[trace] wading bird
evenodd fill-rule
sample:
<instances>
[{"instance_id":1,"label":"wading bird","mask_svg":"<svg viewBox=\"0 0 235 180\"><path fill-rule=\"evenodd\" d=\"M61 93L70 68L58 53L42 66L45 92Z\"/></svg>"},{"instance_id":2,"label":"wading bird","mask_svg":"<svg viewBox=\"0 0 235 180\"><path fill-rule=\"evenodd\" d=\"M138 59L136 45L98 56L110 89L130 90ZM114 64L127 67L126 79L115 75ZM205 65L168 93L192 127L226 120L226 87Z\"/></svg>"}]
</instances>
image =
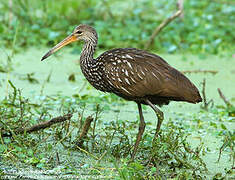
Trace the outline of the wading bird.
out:
<instances>
[{"instance_id":1,"label":"wading bird","mask_svg":"<svg viewBox=\"0 0 235 180\"><path fill-rule=\"evenodd\" d=\"M98 36L96 31L93 27L86 25L79 25L74 29L73 33L59 43L51 49L43 56L41 60L45 59L58 50L68 44L72 42L81 40L85 43L82 50L80 58L80 66L83 73L90 84L100 91L113 93L127 100L137 102L140 120L139 129L131 158L134 159L139 144L145 129L145 124L141 104L148 105L153 109L156 114L158 119L155 136L156 138L160 128L161 124L164 118L163 112L158 109L155 105L161 106L169 104L170 101L185 101L191 103L197 103L202 101L201 97L197 88L188 78L171 66L159 56L146 51L133 48L120 48L109 50L100 55L98 58L94 59L93 56L98 40Z\"/></svg>"}]
</instances>

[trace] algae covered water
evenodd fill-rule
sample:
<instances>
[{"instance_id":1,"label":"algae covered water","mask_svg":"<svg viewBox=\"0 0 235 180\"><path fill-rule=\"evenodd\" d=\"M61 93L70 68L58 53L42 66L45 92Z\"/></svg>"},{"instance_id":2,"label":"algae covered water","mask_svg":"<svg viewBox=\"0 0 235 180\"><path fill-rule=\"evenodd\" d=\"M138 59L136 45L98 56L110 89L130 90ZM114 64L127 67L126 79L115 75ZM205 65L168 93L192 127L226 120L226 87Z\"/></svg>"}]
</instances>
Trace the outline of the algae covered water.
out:
<instances>
[{"instance_id":1,"label":"algae covered water","mask_svg":"<svg viewBox=\"0 0 235 180\"><path fill-rule=\"evenodd\" d=\"M99 117L98 125L101 130L104 124L114 121L138 122L138 113L136 103L124 101L117 97L96 90L88 84L80 70L79 63L79 55L70 53L72 49L66 49L62 51L42 62L40 61L41 57L47 50L45 49L30 49L24 52L14 55L7 64L7 56L8 52L1 53L2 66L8 67L11 66L12 71L0 73L0 98L2 99L13 91L7 80L10 80L17 88L21 89L22 95L34 101L36 97L44 97L59 94L63 96L74 97L78 96L87 97L86 108L83 114L88 115L94 113L94 104L98 103L104 108ZM167 123L170 121L181 123L183 128L187 130L191 134L186 138L190 144L195 147L203 141L206 150L203 158L209 171L207 175L209 177L219 173L223 173L232 166L231 158L228 150L223 153L219 162L217 162L219 154L219 149L222 144L222 136L218 136L218 132L222 130L224 126L228 130L233 132L235 128L234 121L234 117L225 116L219 113L213 113L213 108L224 104L217 91L219 87L234 105L235 89L234 83L235 75L235 58L227 56L222 57L208 55L203 58L193 55L169 55L163 54L162 56L167 62L180 71L193 70L202 70L217 71L217 74L205 73L190 73L185 75L201 90L202 88L202 82L205 77L206 81L206 96L208 100L212 99L214 106L207 112L201 109L202 104L192 104L180 102L172 102L167 106L161 108L165 115L165 119L162 126L167 130ZM156 127L156 118L154 112L149 107L144 107L144 116L147 124L146 129ZM71 155L63 154L64 157L68 156L76 162L77 155L82 158L83 164L87 164L87 166L92 167L95 161L78 152L75 152ZM135 134L138 128L137 126L128 132ZM114 168L112 163L109 162L109 167ZM51 114L59 114L55 110ZM75 163L74 167L80 165ZM102 98L106 99L102 103ZM112 174L112 170L110 170L109 174Z\"/></svg>"}]
</instances>

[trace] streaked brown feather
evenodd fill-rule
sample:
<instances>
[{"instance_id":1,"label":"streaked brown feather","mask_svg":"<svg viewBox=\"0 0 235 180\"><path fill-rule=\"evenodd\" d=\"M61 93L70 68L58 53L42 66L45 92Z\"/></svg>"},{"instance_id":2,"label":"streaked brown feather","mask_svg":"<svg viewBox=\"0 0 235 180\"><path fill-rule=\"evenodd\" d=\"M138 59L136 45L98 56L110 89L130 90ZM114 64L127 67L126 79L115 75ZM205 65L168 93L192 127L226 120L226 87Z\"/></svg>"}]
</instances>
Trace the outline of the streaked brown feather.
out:
<instances>
[{"instance_id":1,"label":"streaked brown feather","mask_svg":"<svg viewBox=\"0 0 235 180\"><path fill-rule=\"evenodd\" d=\"M160 105L163 104L168 104L170 100L181 101L185 101L193 103L199 102L201 98L197 89L190 81L187 77L172 67L165 61L161 57L154 54L149 53L145 51L132 48L115 49L108 51L101 55L104 66L104 74L103 76L104 80L109 80L112 91L118 95L128 100L132 100L137 101L143 103L142 99L148 97L152 103ZM115 74L113 77L111 73L112 68L115 69ZM116 56L119 61L115 60L116 64L113 63ZM129 75L127 75L122 71L127 71Z\"/></svg>"}]
</instances>

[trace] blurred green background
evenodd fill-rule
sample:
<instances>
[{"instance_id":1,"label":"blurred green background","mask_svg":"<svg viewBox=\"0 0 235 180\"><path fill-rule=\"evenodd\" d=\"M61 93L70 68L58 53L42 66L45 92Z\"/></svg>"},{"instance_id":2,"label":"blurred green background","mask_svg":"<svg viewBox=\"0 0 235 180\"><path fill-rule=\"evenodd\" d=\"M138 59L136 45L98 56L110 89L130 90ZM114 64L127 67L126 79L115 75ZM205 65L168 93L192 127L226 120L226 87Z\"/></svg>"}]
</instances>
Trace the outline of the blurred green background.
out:
<instances>
[{"instance_id":1,"label":"blurred green background","mask_svg":"<svg viewBox=\"0 0 235 180\"><path fill-rule=\"evenodd\" d=\"M15 36L17 36L15 43L16 47L47 46L51 46L62 39L73 30L76 25L83 23L94 26L100 35L99 46L101 48L108 49L116 47L132 47L143 48L155 28L165 19L171 15L176 11L176 0L162 0L158 1L144 0L134 1L136 0L114 0L110 1L104 0L59 0L55 1L49 0L0 0L0 46L11 47ZM163 53L173 53L185 51L192 53L205 53L216 54L221 52L234 50L235 36L234 24L235 20L235 0L205 0L201 1L195 0L185 0L184 5L184 18L178 18L172 22L156 37L154 42L149 49Z\"/></svg>"}]
</instances>

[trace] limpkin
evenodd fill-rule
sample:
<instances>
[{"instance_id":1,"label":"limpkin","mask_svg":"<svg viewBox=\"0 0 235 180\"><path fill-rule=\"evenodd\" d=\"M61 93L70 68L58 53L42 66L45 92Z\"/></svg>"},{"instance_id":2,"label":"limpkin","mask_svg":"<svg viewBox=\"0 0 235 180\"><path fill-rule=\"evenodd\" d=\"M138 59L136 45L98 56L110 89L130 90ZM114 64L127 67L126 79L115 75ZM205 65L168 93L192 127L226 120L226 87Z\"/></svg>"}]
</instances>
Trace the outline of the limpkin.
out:
<instances>
[{"instance_id":1,"label":"limpkin","mask_svg":"<svg viewBox=\"0 0 235 180\"><path fill-rule=\"evenodd\" d=\"M145 124L141 104L148 105L153 109L157 116L158 120L155 135L155 139L157 136L164 117L163 112L154 105L160 106L169 104L170 101L185 101L191 103L197 103L202 101L201 97L197 88L189 79L180 72L171 66L159 56L140 49L130 48L120 48L109 50L100 55L98 58L94 59L93 56L97 45L98 37L96 30L90 26L84 24L77 26L71 34L51 49L43 56L41 60L45 59L64 46L72 42L81 40L85 43L82 50L80 58L80 66L83 73L90 84L100 91L113 93L127 100L137 102L140 120L139 129L131 158L134 158L139 144L145 129Z\"/></svg>"}]
</instances>

